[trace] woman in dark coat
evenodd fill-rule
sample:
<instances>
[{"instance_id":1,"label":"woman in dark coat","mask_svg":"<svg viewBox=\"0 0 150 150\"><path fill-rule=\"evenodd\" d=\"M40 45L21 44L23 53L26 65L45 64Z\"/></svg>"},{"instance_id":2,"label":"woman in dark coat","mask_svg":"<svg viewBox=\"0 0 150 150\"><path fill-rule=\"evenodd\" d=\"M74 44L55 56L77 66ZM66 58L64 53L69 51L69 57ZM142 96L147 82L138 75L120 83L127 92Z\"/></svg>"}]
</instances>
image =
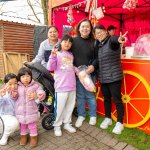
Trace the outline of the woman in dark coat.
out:
<instances>
[{"instance_id":1,"label":"woman in dark coat","mask_svg":"<svg viewBox=\"0 0 150 150\"><path fill-rule=\"evenodd\" d=\"M102 92L104 98L105 118L103 122L101 123L100 128L105 129L107 129L109 125L112 125L111 112L111 98L113 98L117 111L117 122L112 132L116 134L121 134L124 128L123 124L124 108L121 97L121 86L123 77L123 73L122 68L120 61L120 52L121 52L120 48L120 44L124 42L125 38L124 37L125 35L118 37L120 36L110 36L103 25L98 25L94 27L94 33L97 40L98 54L98 65L99 69L98 74L98 78L101 84Z\"/></svg>"},{"instance_id":2,"label":"woman in dark coat","mask_svg":"<svg viewBox=\"0 0 150 150\"><path fill-rule=\"evenodd\" d=\"M87 72L90 74L93 73L96 67L95 55L94 46L94 39L92 31L93 28L91 23L90 20L86 19L84 19L78 24L77 29L77 38L76 36L73 40L72 52L74 56L74 64L77 68L78 67L82 65L86 65L88 68ZM77 86L77 92L76 90L77 96L77 102L78 118L75 125L77 127L81 127L84 120L85 120L86 114L85 108L87 102L88 106L90 118L89 124L91 125L95 125L96 123L96 100L95 93L87 91L81 83L78 77L76 78Z\"/></svg>"}]
</instances>

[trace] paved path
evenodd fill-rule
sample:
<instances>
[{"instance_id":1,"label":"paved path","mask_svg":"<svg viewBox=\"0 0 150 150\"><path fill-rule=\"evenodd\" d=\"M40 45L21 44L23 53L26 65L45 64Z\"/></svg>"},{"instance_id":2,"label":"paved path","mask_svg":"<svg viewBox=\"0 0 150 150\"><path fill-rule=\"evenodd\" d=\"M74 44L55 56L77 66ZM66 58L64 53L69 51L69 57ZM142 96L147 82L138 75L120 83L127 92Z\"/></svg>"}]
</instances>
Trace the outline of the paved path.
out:
<instances>
[{"instance_id":1,"label":"paved path","mask_svg":"<svg viewBox=\"0 0 150 150\"><path fill-rule=\"evenodd\" d=\"M33 150L137 150L137 149L130 145L124 142L119 142L116 138L109 134L99 128L94 127L96 126L91 126L86 122L84 122L83 126L79 129L77 129L77 132L72 134L67 132L66 130L63 130L63 136L61 137L55 137L53 131L54 130L48 130L50 131L44 130L39 124L39 139L38 146ZM28 144L24 147L20 146L19 143L20 135L19 137L19 132L17 132L11 136L7 145L5 146L0 146L0 150L30 150L29 144ZM76 119L75 117L74 120Z\"/></svg>"}]
</instances>

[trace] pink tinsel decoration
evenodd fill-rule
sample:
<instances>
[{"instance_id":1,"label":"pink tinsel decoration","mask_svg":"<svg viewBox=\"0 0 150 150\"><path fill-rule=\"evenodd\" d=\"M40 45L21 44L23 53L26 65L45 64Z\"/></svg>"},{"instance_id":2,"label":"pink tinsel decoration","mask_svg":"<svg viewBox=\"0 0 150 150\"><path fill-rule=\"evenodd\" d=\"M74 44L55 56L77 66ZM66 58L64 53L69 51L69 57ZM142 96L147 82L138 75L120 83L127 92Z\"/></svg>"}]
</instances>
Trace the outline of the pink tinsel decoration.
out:
<instances>
[{"instance_id":1,"label":"pink tinsel decoration","mask_svg":"<svg viewBox=\"0 0 150 150\"><path fill-rule=\"evenodd\" d=\"M123 8L125 8L129 9L129 10L137 8L136 7L136 3L137 5L138 0L125 0L124 5L123 3Z\"/></svg>"}]
</instances>

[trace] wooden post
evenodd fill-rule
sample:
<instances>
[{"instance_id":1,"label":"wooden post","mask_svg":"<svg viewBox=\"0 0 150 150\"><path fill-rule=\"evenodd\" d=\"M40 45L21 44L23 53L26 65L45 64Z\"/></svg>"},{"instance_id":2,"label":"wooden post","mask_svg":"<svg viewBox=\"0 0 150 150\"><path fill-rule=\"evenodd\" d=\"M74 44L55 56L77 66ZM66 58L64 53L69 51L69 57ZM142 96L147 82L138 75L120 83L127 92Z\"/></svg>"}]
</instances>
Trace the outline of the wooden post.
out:
<instances>
[{"instance_id":1,"label":"wooden post","mask_svg":"<svg viewBox=\"0 0 150 150\"><path fill-rule=\"evenodd\" d=\"M4 52L3 54L4 66L5 74L9 73L8 72L8 67L7 63L6 54Z\"/></svg>"}]
</instances>

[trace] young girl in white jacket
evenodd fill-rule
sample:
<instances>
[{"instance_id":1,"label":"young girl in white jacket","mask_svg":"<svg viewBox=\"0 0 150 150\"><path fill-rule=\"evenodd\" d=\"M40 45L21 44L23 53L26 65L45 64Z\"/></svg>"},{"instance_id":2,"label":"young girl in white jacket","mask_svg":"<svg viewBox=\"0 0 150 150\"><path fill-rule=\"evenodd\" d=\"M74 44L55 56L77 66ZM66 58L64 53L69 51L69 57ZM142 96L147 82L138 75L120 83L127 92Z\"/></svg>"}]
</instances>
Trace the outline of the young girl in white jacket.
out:
<instances>
[{"instance_id":1,"label":"young girl in white jacket","mask_svg":"<svg viewBox=\"0 0 150 150\"><path fill-rule=\"evenodd\" d=\"M4 86L0 91L0 116L4 124L4 132L1 139L0 140L0 145L6 145L7 143L8 137L12 134L18 129L19 129L19 123L16 117L15 116L15 111L14 106L15 108L15 103L14 99L16 98L17 94L18 83L17 78L15 74L10 73L6 75L4 79ZM1 127L2 125L2 124L0 125Z\"/></svg>"}]
</instances>

